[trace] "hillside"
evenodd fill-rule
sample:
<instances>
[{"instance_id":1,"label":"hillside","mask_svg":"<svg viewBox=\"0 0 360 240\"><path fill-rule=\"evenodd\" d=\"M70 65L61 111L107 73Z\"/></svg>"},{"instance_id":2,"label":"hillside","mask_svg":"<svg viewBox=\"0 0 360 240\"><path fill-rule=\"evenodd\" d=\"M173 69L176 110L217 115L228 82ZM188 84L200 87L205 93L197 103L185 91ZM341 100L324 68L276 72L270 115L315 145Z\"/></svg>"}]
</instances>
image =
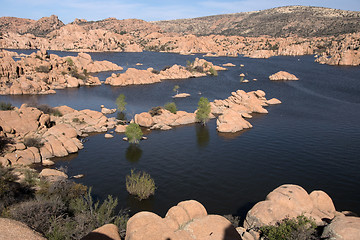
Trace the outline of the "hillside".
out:
<instances>
[{"instance_id":1,"label":"hillside","mask_svg":"<svg viewBox=\"0 0 360 240\"><path fill-rule=\"evenodd\" d=\"M175 32L184 34L207 35L213 34L230 35L235 35L249 37L256 37L264 35L275 37L286 37L294 35L305 37L336 36L342 34L360 32L360 12L356 11L348 11L318 7L292 6L288 6L253 12L219 15L189 19L182 19L176 20L152 22L164 31L169 32Z\"/></svg>"}]
</instances>

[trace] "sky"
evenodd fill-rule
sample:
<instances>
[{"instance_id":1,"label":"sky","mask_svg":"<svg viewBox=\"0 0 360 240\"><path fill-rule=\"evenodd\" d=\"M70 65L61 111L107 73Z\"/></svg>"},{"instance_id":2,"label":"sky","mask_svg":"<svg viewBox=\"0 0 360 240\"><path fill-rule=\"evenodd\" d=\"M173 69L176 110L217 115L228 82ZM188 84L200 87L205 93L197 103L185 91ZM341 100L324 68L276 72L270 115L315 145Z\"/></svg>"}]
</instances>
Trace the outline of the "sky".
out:
<instances>
[{"instance_id":1,"label":"sky","mask_svg":"<svg viewBox=\"0 0 360 240\"><path fill-rule=\"evenodd\" d=\"M56 15L66 24L72 22L76 18L96 21L111 17L122 19L135 18L150 21L167 20L199 17L212 15L262 10L276 7L293 5L312 6L325 7L355 11L360 11L360 0L225 0L221 1L207 0L193 1L195 0L169 0L165 1L153 0L130 1L118 0L59 0L55 1L51 0L0 0L0 17L7 16L33 19L36 20L46 16Z\"/></svg>"}]
</instances>

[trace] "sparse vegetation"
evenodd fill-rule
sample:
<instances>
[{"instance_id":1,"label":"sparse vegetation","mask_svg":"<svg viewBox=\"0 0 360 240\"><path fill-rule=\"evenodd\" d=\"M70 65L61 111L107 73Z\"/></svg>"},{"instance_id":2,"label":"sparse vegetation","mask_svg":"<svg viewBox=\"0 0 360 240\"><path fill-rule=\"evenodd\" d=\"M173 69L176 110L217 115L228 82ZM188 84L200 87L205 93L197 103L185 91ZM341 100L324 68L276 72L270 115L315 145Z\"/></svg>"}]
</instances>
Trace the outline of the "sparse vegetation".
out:
<instances>
[{"instance_id":1,"label":"sparse vegetation","mask_svg":"<svg viewBox=\"0 0 360 240\"><path fill-rule=\"evenodd\" d=\"M49 67L44 65L40 65L40 66L35 68L36 73L37 72L44 73L49 73L50 72L50 68Z\"/></svg>"},{"instance_id":2,"label":"sparse vegetation","mask_svg":"<svg viewBox=\"0 0 360 240\"><path fill-rule=\"evenodd\" d=\"M126 109L127 102L125 100L125 95L123 94L121 94L117 97L116 102L117 108L120 112L124 112Z\"/></svg>"},{"instance_id":3,"label":"sparse vegetation","mask_svg":"<svg viewBox=\"0 0 360 240\"><path fill-rule=\"evenodd\" d=\"M204 125L205 125L209 118L209 115L211 111L211 107L209 102L207 98L203 97L201 97L198 103L198 106L196 114L196 119Z\"/></svg>"},{"instance_id":4,"label":"sparse vegetation","mask_svg":"<svg viewBox=\"0 0 360 240\"><path fill-rule=\"evenodd\" d=\"M85 122L82 118L80 121L80 119L76 117L77 118L73 118L72 121L72 122L80 124L84 124Z\"/></svg>"},{"instance_id":5,"label":"sparse vegetation","mask_svg":"<svg viewBox=\"0 0 360 240\"><path fill-rule=\"evenodd\" d=\"M155 116L160 115L162 112L162 107L160 106L156 106L158 107L153 107L149 112L149 113L152 117Z\"/></svg>"},{"instance_id":6,"label":"sparse vegetation","mask_svg":"<svg viewBox=\"0 0 360 240\"><path fill-rule=\"evenodd\" d=\"M72 66L70 67L74 66L74 63L71 57L67 57L65 60L69 66Z\"/></svg>"},{"instance_id":7,"label":"sparse vegetation","mask_svg":"<svg viewBox=\"0 0 360 240\"><path fill-rule=\"evenodd\" d=\"M29 137L24 139L24 145L29 148L29 147L33 147L40 148L45 144L43 144L41 139L36 137Z\"/></svg>"},{"instance_id":8,"label":"sparse vegetation","mask_svg":"<svg viewBox=\"0 0 360 240\"><path fill-rule=\"evenodd\" d=\"M14 108L11 103L0 102L0 110L2 111L6 111L13 110Z\"/></svg>"},{"instance_id":9,"label":"sparse vegetation","mask_svg":"<svg viewBox=\"0 0 360 240\"><path fill-rule=\"evenodd\" d=\"M307 240L318 239L316 229L316 225L314 221L302 215L296 218L290 219L286 218L279 222L274 226L268 226L260 227L261 236L266 240L295 240L302 239Z\"/></svg>"},{"instance_id":10,"label":"sparse vegetation","mask_svg":"<svg viewBox=\"0 0 360 240\"><path fill-rule=\"evenodd\" d=\"M129 143L137 143L139 142L143 135L142 131L139 125L135 123L130 123L126 128L125 134L128 139Z\"/></svg>"},{"instance_id":11,"label":"sparse vegetation","mask_svg":"<svg viewBox=\"0 0 360 240\"><path fill-rule=\"evenodd\" d=\"M48 105L45 104L39 105L35 103L32 103L27 106L32 107L33 107L38 109L44 113L47 114L56 116L61 117L62 115L62 113L58 110L53 108Z\"/></svg>"},{"instance_id":12,"label":"sparse vegetation","mask_svg":"<svg viewBox=\"0 0 360 240\"><path fill-rule=\"evenodd\" d=\"M214 76L218 76L218 72L212 67L209 69L209 73Z\"/></svg>"},{"instance_id":13,"label":"sparse vegetation","mask_svg":"<svg viewBox=\"0 0 360 240\"><path fill-rule=\"evenodd\" d=\"M170 103L165 104L164 108L174 114L176 114L177 110L177 107L175 103L174 102L170 102Z\"/></svg>"},{"instance_id":14,"label":"sparse vegetation","mask_svg":"<svg viewBox=\"0 0 360 240\"><path fill-rule=\"evenodd\" d=\"M129 193L136 196L141 200L149 198L152 195L154 195L156 187L154 181L148 173L144 172L136 172L132 169L130 175L126 175L126 188Z\"/></svg>"},{"instance_id":15,"label":"sparse vegetation","mask_svg":"<svg viewBox=\"0 0 360 240\"><path fill-rule=\"evenodd\" d=\"M178 91L180 87L178 86L180 85L175 85L173 89L173 92L177 92L175 93L178 94Z\"/></svg>"}]
</instances>

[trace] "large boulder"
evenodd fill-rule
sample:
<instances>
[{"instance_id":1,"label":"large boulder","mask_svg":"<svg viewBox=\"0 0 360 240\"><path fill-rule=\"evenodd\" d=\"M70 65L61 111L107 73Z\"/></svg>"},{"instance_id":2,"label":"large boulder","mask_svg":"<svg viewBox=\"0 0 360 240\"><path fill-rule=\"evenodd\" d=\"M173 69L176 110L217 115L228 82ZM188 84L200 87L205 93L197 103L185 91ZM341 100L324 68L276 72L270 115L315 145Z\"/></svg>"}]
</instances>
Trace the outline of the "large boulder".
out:
<instances>
[{"instance_id":1,"label":"large boulder","mask_svg":"<svg viewBox=\"0 0 360 240\"><path fill-rule=\"evenodd\" d=\"M182 240L195 239L207 240L216 239L231 240L242 239L230 222L224 217L217 215L208 215L206 210L199 202L192 200L180 202L177 206L170 208L164 219L153 213L147 212L141 212L136 214L130 218L127 224L126 236L126 240L149 239L161 239Z\"/></svg>"},{"instance_id":2,"label":"large boulder","mask_svg":"<svg viewBox=\"0 0 360 240\"><path fill-rule=\"evenodd\" d=\"M94 230L80 240L121 240L121 238L118 232L118 228L116 225L112 224L106 224Z\"/></svg>"},{"instance_id":3,"label":"large boulder","mask_svg":"<svg viewBox=\"0 0 360 240\"><path fill-rule=\"evenodd\" d=\"M347 216L337 216L332 220L330 224L325 227L322 235L322 239L337 240L358 240L360 236L360 219L359 217Z\"/></svg>"},{"instance_id":4,"label":"large boulder","mask_svg":"<svg viewBox=\"0 0 360 240\"><path fill-rule=\"evenodd\" d=\"M224 110L223 114L218 117L217 122L217 130L220 132L228 133L232 133L240 131L244 129L251 128L252 128L252 125L247 121L243 118L242 114L238 112L231 109L229 109L225 111Z\"/></svg>"},{"instance_id":5,"label":"large boulder","mask_svg":"<svg viewBox=\"0 0 360 240\"><path fill-rule=\"evenodd\" d=\"M260 227L266 225L273 225L285 218L294 218L301 215L312 218L319 225L324 225L326 219L331 218L336 212L335 208L329 196L322 191L315 191L309 194L301 187L296 185L286 184L277 188L267 195L266 200L257 203L247 214L246 219L244 222L244 227L248 229L256 227Z\"/></svg>"},{"instance_id":6,"label":"large boulder","mask_svg":"<svg viewBox=\"0 0 360 240\"><path fill-rule=\"evenodd\" d=\"M279 80L299 80L296 76L292 74L285 71L280 71L276 73L270 76L269 75L269 79L274 81Z\"/></svg>"},{"instance_id":7,"label":"large boulder","mask_svg":"<svg viewBox=\"0 0 360 240\"><path fill-rule=\"evenodd\" d=\"M134 118L135 122L136 123L140 126L145 127L150 127L154 125L154 122L152 116L147 112L142 112L144 113L136 114Z\"/></svg>"},{"instance_id":8,"label":"large boulder","mask_svg":"<svg viewBox=\"0 0 360 240\"><path fill-rule=\"evenodd\" d=\"M41 236L41 235L30 228L23 223L11 219L5 218L0 218L0 235L2 240L45 240L47 239Z\"/></svg>"}]
</instances>

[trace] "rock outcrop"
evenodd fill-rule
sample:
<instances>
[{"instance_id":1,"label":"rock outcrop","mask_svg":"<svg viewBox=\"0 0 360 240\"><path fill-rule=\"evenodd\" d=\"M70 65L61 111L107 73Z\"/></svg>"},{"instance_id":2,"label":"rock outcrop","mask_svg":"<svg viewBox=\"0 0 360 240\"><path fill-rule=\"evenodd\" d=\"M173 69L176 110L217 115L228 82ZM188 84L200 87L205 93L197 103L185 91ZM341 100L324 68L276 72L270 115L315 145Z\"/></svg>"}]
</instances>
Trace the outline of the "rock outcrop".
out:
<instances>
[{"instance_id":1,"label":"rock outcrop","mask_svg":"<svg viewBox=\"0 0 360 240\"><path fill-rule=\"evenodd\" d=\"M47 239L41 236L41 235L22 223L11 219L5 218L0 218L0 227L1 239L6 240L45 240Z\"/></svg>"},{"instance_id":2,"label":"rock outcrop","mask_svg":"<svg viewBox=\"0 0 360 240\"><path fill-rule=\"evenodd\" d=\"M55 89L72 88L87 85L92 86L101 84L100 80L88 74L101 71L106 71L123 70L120 66L107 61L93 61L90 55L85 53L79 53L77 57L62 57L52 54L49 55L45 50L42 50L22 58L18 61L14 61L9 54L2 54L5 56L0 59L0 95L45 94L55 93Z\"/></svg>"},{"instance_id":3,"label":"rock outcrop","mask_svg":"<svg viewBox=\"0 0 360 240\"><path fill-rule=\"evenodd\" d=\"M277 188L267 195L266 200L258 203L247 213L246 219L243 226L247 229L255 227L260 227L266 225L273 225L277 222L287 217L290 218L294 218L302 214L307 217L313 218L318 225L326 225L325 219L333 219L336 214L335 207L330 197L324 191L314 191L309 194L300 186L287 184L288 185L283 185Z\"/></svg>"},{"instance_id":4,"label":"rock outcrop","mask_svg":"<svg viewBox=\"0 0 360 240\"><path fill-rule=\"evenodd\" d=\"M63 116L57 116L46 114L36 108L23 105L20 109L16 109L9 111L0 111L0 135L12 140L1 158L2 165L30 165L36 163L44 163L44 165L48 165L47 159L55 157L63 157L76 152L83 148L83 144L77 137L92 132L104 132L115 127L118 121L113 118L106 118L102 113L86 109L80 111L64 106L56 108Z\"/></svg>"},{"instance_id":5,"label":"rock outcrop","mask_svg":"<svg viewBox=\"0 0 360 240\"><path fill-rule=\"evenodd\" d=\"M270 76L269 77L270 80L275 81L281 80L285 81L290 80L299 80L296 76L292 74L285 71L280 71Z\"/></svg>"},{"instance_id":6,"label":"rock outcrop","mask_svg":"<svg viewBox=\"0 0 360 240\"><path fill-rule=\"evenodd\" d=\"M116 225L112 224L106 224L94 230L80 240L121 240L121 238L118 232L118 228Z\"/></svg>"},{"instance_id":7,"label":"rock outcrop","mask_svg":"<svg viewBox=\"0 0 360 240\"><path fill-rule=\"evenodd\" d=\"M206 209L198 202L194 200L179 202L177 205L169 209L164 219L152 212L141 212L136 214L127 221L126 240L155 239L169 239L173 240L198 239L216 239L231 240L242 239L230 222L224 217L217 215L208 215Z\"/></svg>"},{"instance_id":8,"label":"rock outcrop","mask_svg":"<svg viewBox=\"0 0 360 240\"><path fill-rule=\"evenodd\" d=\"M262 90L252 91L247 93L242 90L237 90L236 92L232 92L231 96L224 100L215 100L210 103L211 107L211 113L215 115L219 115L217 121L217 129L219 132L232 133L240 131L248 128L252 128L252 125L247 121L243 118L251 118L250 113L269 113L264 107L273 104L281 103L280 101L274 98L270 102L265 98L265 94Z\"/></svg>"},{"instance_id":9,"label":"rock outcrop","mask_svg":"<svg viewBox=\"0 0 360 240\"><path fill-rule=\"evenodd\" d=\"M359 217L347 216L340 215L338 216L337 216L332 220L330 224L325 227L322 235L322 239L329 239L350 240L354 240L359 239L360 233L360 219Z\"/></svg>"}]
</instances>

